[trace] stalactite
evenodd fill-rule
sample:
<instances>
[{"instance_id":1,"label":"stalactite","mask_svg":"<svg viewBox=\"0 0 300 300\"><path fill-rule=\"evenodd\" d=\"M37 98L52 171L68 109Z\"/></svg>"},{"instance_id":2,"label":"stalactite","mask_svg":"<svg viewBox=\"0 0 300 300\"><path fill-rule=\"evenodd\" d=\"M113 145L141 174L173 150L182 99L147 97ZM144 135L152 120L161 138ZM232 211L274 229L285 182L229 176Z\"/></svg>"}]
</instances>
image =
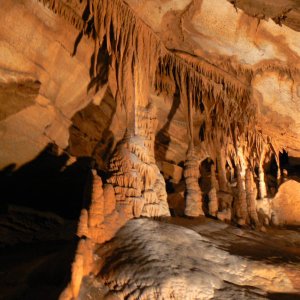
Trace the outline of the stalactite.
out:
<instances>
[{"instance_id":1,"label":"stalactite","mask_svg":"<svg viewBox=\"0 0 300 300\"><path fill-rule=\"evenodd\" d=\"M209 215L213 216L217 216L218 210L218 198L217 196L218 186L215 171L215 165L213 164L211 164L211 188L208 195L209 197L209 201L208 205Z\"/></svg>"},{"instance_id":2,"label":"stalactite","mask_svg":"<svg viewBox=\"0 0 300 300\"><path fill-rule=\"evenodd\" d=\"M97 58L99 50L104 43L108 52L112 57L117 80L117 97L125 106L128 114L132 113L134 100L143 84L134 86L134 82L146 80L151 83L155 76L155 85L158 92L164 91L168 93L169 89L165 79L173 81L187 91L188 96L194 103L198 107L201 102L210 102L214 100L220 128L229 126L224 117L228 111L238 121L241 110L246 111L248 116L252 112L250 99L251 93L249 86L251 77L246 83L237 78L238 69L231 75L228 70L232 71L232 65L227 71L215 66L204 59L195 61L167 50L158 37L134 12L123 0L102 0L80 1L80 7L85 7L88 3L90 15L85 21L78 19L78 15L82 15L82 8L79 13L70 8L76 4L67 5L61 0L38 0L51 9L84 32L88 33L86 29L88 21L93 20L91 36L95 39L95 58ZM97 59L95 59L94 78L99 71L97 65ZM142 69L144 79L139 78ZM128 123L133 118L128 118Z\"/></svg>"}]
</instances>

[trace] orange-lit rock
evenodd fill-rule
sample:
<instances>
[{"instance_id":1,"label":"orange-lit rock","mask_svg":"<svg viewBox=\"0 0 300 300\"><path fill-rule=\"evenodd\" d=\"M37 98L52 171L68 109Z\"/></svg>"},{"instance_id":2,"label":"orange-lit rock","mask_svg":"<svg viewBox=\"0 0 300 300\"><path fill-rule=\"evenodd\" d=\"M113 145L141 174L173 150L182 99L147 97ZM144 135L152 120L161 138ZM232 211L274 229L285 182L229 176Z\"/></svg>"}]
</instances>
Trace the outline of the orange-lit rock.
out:
<instances>
[{"instance_id":1,"label":"orange-lit rock","mask_svg":"<svg viewBox=\"0 0 300 300\"><path fill-rule=\"evenodd\" d=\"M267 236L249 233L247 227L273 232L264 225L299 225L299 182L287 180L289 176L300 176L298 169L290 164L289 157L300 158L300 30L298 20L299 10L296 1L272 1L180 0L167 1L159 0L25 0L21 2L8 0L0 8L1 25L0 30L0 167L17 167L35 158L48 143L55 144L59 153L65 153L70 160L59 168L63 171L70 162L89 161L80 169L92 172L91 192L86 202L91 200L81 212L77 232L80 238L72 267L71 281L60 299L90 299L89 288L97 283L97 292L103 287L104 298L137 299L163 298L186 299L222 299L268 297L268 293L299 293L299 273L294 264L276 261L277 252L299 255L298 250L287 251L285 240L278 247L267 243ZM204 215L244 227L238 229L217 221L206 221ZM176 216L183 214L194 219L170 219L170 208ZM166 222L178 222L177 226L153 221L145 218L161 218ZM168 197L165 178L170 179L170 186L175 192ZM264 254L268 247L276 252L275 259ZM232 236L243 242L245 246L232 242ZM186 190L178 189L185 183Z\"/></svg>"},{"instance_id":2,"label":"orange-lit rock","mask_svg":"<svg viewBox=\"0 0 300 300\"><path fill-rule=\"evenodd\" d=\"M278 224L285 225L300 225L300 183L294 180L290 180L280 185L278 192L275 197L272 201L272 209L275 216L274 216L277 220Z\"/></svg>"}]
</instances>

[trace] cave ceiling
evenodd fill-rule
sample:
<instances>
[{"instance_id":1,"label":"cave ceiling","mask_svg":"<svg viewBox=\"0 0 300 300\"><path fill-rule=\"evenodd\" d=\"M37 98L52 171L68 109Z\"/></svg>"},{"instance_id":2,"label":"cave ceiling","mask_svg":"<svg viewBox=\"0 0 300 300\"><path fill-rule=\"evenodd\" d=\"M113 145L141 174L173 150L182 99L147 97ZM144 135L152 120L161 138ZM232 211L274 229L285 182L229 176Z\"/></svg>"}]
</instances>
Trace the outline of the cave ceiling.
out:
<instances>
[{"instance_id":1,"label":"cave ceiling","mask_svg":"<svg viewBox=\"0 0 300 300\"><path fill-rule=\"evenodd\" d=\"M240 85L242 89L249 90L257 111L255 127L273 141L278 150L286 149L291 156L300 156L300 77L299 73L300 61L300 36L299 1L275 1L177 0L170 1L160 0L128 0L124 2L155 36L171 55L190 64L209 66L211 70L235 85ZM83 22L88 22L86 14L87 1L61 0L65 8L73 12L73 20L69 22L38 1L28 0L19 1L8 0L0 8L1 23L0 32L0 58L1 80L0 91L2 98L0 127L1 143L1 167L12 163L21 164L33 158L50 142L56 143L60 149L71 148L71 154L78 156L87 154L83 148L82 135L86 143L96 138L92 134L96 117L90 121L86 119L75 128L85 127L78 138L69 135L74 131L74 122L79 119L75 114L92 103L99 106L104 96L108 107L114 107L112 97L108 97L116 88L114 79L109 76L98 86L91 85L91 59L94 49L94 41L78 31ZM158 129L157 151L159 158L178 163L184 159L187 148L186 137L186 121L183 109L180 105L170 118L170 112L175 105L171 96L152 91L151 97L160 110ZM121 139L124 131L122 110L118 106L105 131L113 134L115 143ZM12 107L4 102L12 86L19 86ZM196 113L194 117L194 126L198 135L202 115ZM99 109L99 116L104 113L111 115L111 110L107 111ZM103 73L109 73L105 65ZM21 100L27 95L26 101Z\"/></svg>"}]
</instances>

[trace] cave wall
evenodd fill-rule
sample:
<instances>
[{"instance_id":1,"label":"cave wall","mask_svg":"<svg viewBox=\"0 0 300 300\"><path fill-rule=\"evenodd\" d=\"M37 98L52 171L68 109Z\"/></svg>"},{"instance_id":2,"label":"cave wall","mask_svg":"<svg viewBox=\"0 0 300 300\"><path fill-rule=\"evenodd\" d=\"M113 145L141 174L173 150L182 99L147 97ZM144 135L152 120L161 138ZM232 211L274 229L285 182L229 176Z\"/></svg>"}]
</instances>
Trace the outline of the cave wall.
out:
<instances>
[{"instance_id":1,"label":"cave wall","mask_svg":"<svg viewBox=\"0 0 300 300\"><path fill-rule=\"evenodd\" d=\"M76 39L79 33L75 28L37 2L28 0L20 1L9 0L2 3L0 10L1 24L0 29L1 43L0 41L1 99L0 144L0 169L13 163L19 166L31 160L50 142L54 142L62 149L67 147L72 116L91 101L87 88L90 81L89 69L93 44L83 37L75 56L72 56ZM15 96L15 100L3 91L9 89ZM13 100L15 109L9 109ZM31 92L30 87L35 89Z\"/></svg>"}]
</instances>

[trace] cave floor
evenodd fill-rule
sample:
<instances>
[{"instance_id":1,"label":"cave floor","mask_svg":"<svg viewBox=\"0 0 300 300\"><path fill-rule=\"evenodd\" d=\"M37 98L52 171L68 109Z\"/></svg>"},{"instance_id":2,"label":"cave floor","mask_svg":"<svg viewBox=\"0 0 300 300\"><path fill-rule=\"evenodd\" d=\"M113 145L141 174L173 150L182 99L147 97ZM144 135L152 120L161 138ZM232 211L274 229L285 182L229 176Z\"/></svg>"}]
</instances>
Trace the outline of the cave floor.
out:
<instances>
[{"instance_id":1,"label":"cave floor","mask_svg":"<svg viewBox=\"0 0 300 300\"><path fill-rule=\"evenodd\" d=\"M225 223L212 219L204 217L201 217L193 219L178 217L173 217L165 220L166 222L188 228L206 237L214 239L218 246L232 254L246 257L253 260L261 260L273 263L294 263L300 266L300 227L296 226L295 227L267 228L265 232L260 232L249 229L235 227Z\"/></svg>"},{"instance_id":2,"label":"cave floor","mask_svg":"<svg viewBox=\"0 0 300 300\"><path fill-rule=\"evenodd\" d=\"M241 299L300 299L300 228L268 228L265 233L243 228L238 228L216 220L203 217L194 219L172 217L161 220L137 219L129 221L117 234L114 239L99 248L97 254L103 266L102 271L96 279L97 284L102 281L110 288L110 292L118 299ZM84 286L81 292L81 300L95 291L95 285ZM90 299L98 299L93 295ZM156 297L158 292L160 297Z\"/></svg>"},{"instance_id":3,"label":"cave floor","mask_svg":"<svg viewBox=\"0 0 300 300\"><path fill-rule=\"evenodd\" d=\"M63 220L52 215L42 214L13 207L7 214L0 214L0 299L11 300L23 299L27 300L40 299L46 300L56 299L70 278L70 270L77 243L75 236L76 222ZM186 229L201 237L209 247L204 251L211 251L211 256L218 255L218 251L227 257L241 258L259 264L281 267L285 270L291 270L290 279L297 288L294 292L288 291L270 292L262 299L300 299L300 275L297 279L296 274L300 274L300 228L267 228L266 232L259 232L247 229L238 228L212 219L202 217L194 219L178 217L173 217L157 221L153 221L145 219L130 221L126 227L135 222L143 221L143 227L139 226L129 238L120 231L113 243L119 242L121 248L123 242L122 238L126 238L126 243L132 244L130 249L134 252L142 249L135 248L135 243L140 240L155 248L157 242L166 241L166 235L170 235L164 245L168 251L179 257L186 250L179 248L190 241L182 237ZM144 226L148 226L148 222L156 224L155 234L158 240L151 240L151 230L146 232ZM197 268L197 261L203 259L200 253L199 243L191 249L198 249L199 254L191 254L196 262L193 268ZM178 242L182 239L182 245L172 244L173 239ZM155 259L164 259L158 251ZM220 299L226 299L227 292L220 295ZM257 299L247 294L243 299ZM111 244L109 242L102 248L106 249ZM165 261L161 264L167 266L169 262ZM233 289L234 282L230 284L230 289ZM162 226L162 231L158 230L157 226ZM150 262L147 268L153 268ZM258 300L263 297L259 293ZM188 257L191 253L185 253ZM170 226L166 230L165 226Z\"/></svg>"}]
</instances>

